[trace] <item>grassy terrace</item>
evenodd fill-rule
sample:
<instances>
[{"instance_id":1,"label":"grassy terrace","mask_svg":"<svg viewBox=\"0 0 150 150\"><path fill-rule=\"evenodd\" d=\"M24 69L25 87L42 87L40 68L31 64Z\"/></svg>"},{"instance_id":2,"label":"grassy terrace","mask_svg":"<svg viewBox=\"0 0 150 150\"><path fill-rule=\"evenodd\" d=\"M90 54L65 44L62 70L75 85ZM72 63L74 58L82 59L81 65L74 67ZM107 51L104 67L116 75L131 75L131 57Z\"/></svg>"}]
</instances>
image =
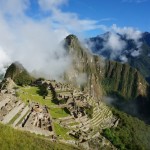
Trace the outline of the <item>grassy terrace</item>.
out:
<instances>
[{"instance_id":1,"label":"grassy terrace","mask_svg":"<svg viewBox=\"0 0 150 150\"><path fill-rule=\"evenodd\" d=\"M56 119L64 117L67 117L69 114L64 111L64 109L58 108L50 108L49 111L52 117Z\"/></svg>"},{"instance_id":2,"label":"grassy terrace","mask_svg":"<svg viewBox=\"0 0 150 150\"><path fill-rule=\"evenodd\" d=\"M48 106L49 110L50 113L53 118L58 118L67 117L69 114L67 112L66 113L64 109L58 108L58 105L57 105L50 100L52 99L48 100L50 99L43 99L43 96L39 95L38 92L39 91L38 87L33 87L27 86L29 87L20 87L18 93L18 97L19 95L20 99L27 103L28 100L35 102L38 102L39 104Z\"/></svg>"},{"instance_id":3,"label":"grassy terrace","mask_svg":"<svg viewBox=\"0 0 150 150\"><path fill-rule=\"evenodd\" d=\"M33 87L27 86L29 87L19 87L19 89L18 94L22 101L23 100L25 102L27 102L29 100L35 102L37 102L42 105L47 105L49 107L54 106L52 105L56 105L50 101L52 100L46 100L42 98L44 97L38 94L39 92L39 88L37 87Z\"/></svg>"},{"instance_id":4,"label":"grassy terrace","mask_svg":"<svg viewBox=\"0 0 150 150\"><path fill-rule=\"evenodd\" d=\"M48 109L53 119L54 118L56 119L69 116L69 114L63 109L58 107L58 105L57 105L50 100L52 99L46 99L46 100L40 95L38 93L39 90L38 87L33 87L27 86L29 87L19 87L18 94L19 98L25 102L26 104L28 100L29 100L33 102L37 102L42 105L47 105L48 107ZM72 138L70 136L66 134L69 130L60 126L59 124L55 123L55 121L53 122L54 124L54 129L56 133L56 135L60 135L58 137L61 139L65 139L67 140ZM14 121L13 119L12 121Z\"/></svg>"},{"instance_id":5,"label":"grassy terrace","mask_svg":"<svg viewBox=\"0 0 150 150\"><path fill-rule=\"evenodd\" d=\"M0 149L3 150L36 150L42 150L40 149L47 150L77 150L77 148L73 147L72 146L60 143L55 143L38 136L27 132L16 130L6 125L4 125L0 124Z\"/></svg>"},{"instance_id":6,"label":"grassy terrace","mask_svg":"<svg viewBox=\"0 0 150 150\"><path fill-rule=\"evenodd\" d=\"M67 133L69 130L60 126L58 123L54 123L54 127L56 135L60 137L58 138L62 138L66 140L70 140L74 138L67 134Z\"/></svg>"}]
</instances>

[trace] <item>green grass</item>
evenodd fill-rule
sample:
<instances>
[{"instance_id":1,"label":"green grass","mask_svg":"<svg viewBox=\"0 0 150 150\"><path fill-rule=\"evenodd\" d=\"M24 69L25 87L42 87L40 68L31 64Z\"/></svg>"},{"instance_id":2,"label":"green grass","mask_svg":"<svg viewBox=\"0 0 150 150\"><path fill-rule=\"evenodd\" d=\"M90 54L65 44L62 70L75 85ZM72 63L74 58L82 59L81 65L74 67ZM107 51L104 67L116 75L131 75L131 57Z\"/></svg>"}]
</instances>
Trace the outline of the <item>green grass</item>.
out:
<instances>
[{"instance_id":1,"label":"green grass","mask_svg":"<svg viewBox=\"0 0 150 150\"><path fill-rule=\"evenodd\" d=\"M50 108L49 111L52 117L52 118L56 118L56 119L69 116L70 115L63 110L65 109L59 108Z\"/></svg>"},{"instance_id":2,"label":"green grass","mask_svg":"<svg viewBox=\"0 0 150 150\"><path fill-rule=\"evenodd\" d=\"M59 142L55 143L50 141L31 133L22 131L16 130L8 126L0 124L0 149L3 150L36 150L42 150L40 149L47 150L74 150L79 149L72 146L60 143Z\"/></svg>"},{"instance_id":3,"label":"green grass","mask_svg":"<svg viewBox=\"0 0 150 150\"><path fill-rule=\"evenodd\" d=\"M64 111L64 109L60 108L54 108L52 107L57 107L59 106L55 104L50 100L46 99L46 100L42 98L44 97L38 94L39 88L37 87L33 87L27 86L29 87L19 87L18 95L20 98L21 99L25 102L27 103L28 100L35 102L38 102L39 104L48 106L49 110L50 113L53 118L56 118L67 117L69 114Z\"/></svg>"},{"instance_id":4,"label":"green grass","mask_svg":"<svg viewBox=\"0 0 150 150\"><path fill-rule=\"evenodd\" d=\"M21 118L17 124L17 126L22 123L23 120L30 111L29 109L26 114Z\"/></svg>"},{"instance_id":5,"label":"green grass","mask_svg":"<svg viewBox=\"0 0 150 150\"><path fill-rule=\"evenodd\" d=\"M21 112L18 113L12 118L8 124L10 125L13 124L16 119L20 116Z\"/></svg>"},{"instance_id":6,"label":"green grass","mask_svg":"<svg viewBox=\"0 0 150 150\"><path fill-rule=\"evenodd\" d=\"M79 125L79 122L73 122L68 125L70 126Z\"/></svg>"},{"instance_id":7,"label":"green grass","mask_svg":"<svg viewBox=\"0 0 150 150\"><path fill-rule=\"evenodd\" d=\"M27 86L29 87L20 87L18 93L19 97L25 102L27 103L28 100L35 102L37 102L42 105L47 105L49 107L54 106L52 105L56 105L50 100L46 99L46 100L42 98L44 97L38 94L39 88L37 87L33 87Z\"/></svg>"},{"instance_id":8,"label":"green grass","mask_svg":"<svg viewBox=\"0 0 150 150\"><path fill-rule=\"evenodd\" d=\"M61 126L57 123L54 122L53 125L54 123L54 128L56 135L60 138L62 138L66 140L69 140L74 139L69 135L67 133L69 130Z\"/></svg>"}]
</instances>

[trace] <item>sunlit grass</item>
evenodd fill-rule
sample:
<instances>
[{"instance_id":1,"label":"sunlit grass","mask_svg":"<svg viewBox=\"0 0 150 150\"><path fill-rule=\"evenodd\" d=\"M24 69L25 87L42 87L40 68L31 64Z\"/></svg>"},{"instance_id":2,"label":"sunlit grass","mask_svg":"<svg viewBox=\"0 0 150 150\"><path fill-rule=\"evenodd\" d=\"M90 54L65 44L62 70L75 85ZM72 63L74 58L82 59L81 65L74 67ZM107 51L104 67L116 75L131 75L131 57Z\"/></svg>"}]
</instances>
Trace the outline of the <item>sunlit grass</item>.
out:
<instances>
[{"instance_id":1,"label":"sunlit grass","mask_svg":"<svg viewBox=\"0 0 150 150\"><path fill-rule=\"evenodd\" d=\"M59 108L50 108L49 111L52 117L57 119L60 118L69 116L70 115L63 110L65 109Z\"/></svg>"},{"instance_id":2,"label":"sunlit grass","mask_svg":"<svg viewBox=\"0 0 150 150\"><path fill-rule=\"evenodd\" d=\"M45 105L49 107L49 111L52 117L55 118L67 117L69 114L64 111L64 109L60 108L54 108L52 107L57 107L59 106L52 102L52 99L44 99L43 96L42 96L38 94L39 88L37 87L33 87L27 86L29 87L20 87L18 91L18 96L19 94L20 99L27 103L28 100L33 102L37 102L42 105Z\"/></svg>"},{"instance_id":3,"label":"sunlit grass","mask_svg":"<svg viewBox=\"0 0 150 150\"><path fill-rule=\"evenodd\" d=\"M52 105L56 105L50 100L52 99L44 99L43 96L42 96L38 94L39 88L37 87L20 87L18 91L18 94L21 99L22 100L27 103L27 101L37 102L42 105L47 105L45 106L51 107Z\"/></svg>"},{"instance_id":4,"label":"sunlit grass","mask_svg":"<svg viewBox=\"0 0 150 150\"><path fill-rule=\"evenodd\" d=\"M52 123L54 124L54 128L56 135L60 138L62 138L66 140L69 140L74 139L69 135L66 133L70 130L68 129L67 129L61 126L57 123Z\"/></svg>"},{"instance_id":5,"label":"sunlit grass","mask_svg":"<svg viewBox=\"0 0 150 150\"><path fill-rule=\"evenodd\" d=\"M32 134L28 132L20 131L12 128L12 127L5 125L0 124L0 149L3 150L43 150L73 150L77 149L77 148L64 144L58 143L60 142L55 143L50 141L50 140L37 136L39 135Z\"/></svg>"}]
</instances>

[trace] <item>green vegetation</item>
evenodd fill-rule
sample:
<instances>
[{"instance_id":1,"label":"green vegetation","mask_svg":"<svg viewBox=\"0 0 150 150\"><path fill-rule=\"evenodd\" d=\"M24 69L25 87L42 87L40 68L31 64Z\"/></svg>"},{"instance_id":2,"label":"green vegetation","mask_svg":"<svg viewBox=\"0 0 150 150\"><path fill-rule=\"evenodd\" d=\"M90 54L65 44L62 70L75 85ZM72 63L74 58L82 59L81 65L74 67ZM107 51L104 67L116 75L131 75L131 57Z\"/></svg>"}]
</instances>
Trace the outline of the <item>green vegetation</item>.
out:
<instances>
[{"instance_id":1,"label":"green vegetation","mask_svg":"<svg viewBox=\"0 0 150 150\"><path fill-rule=\"evenodd\" d=\"M43 98L44 97L38 94L39 92L39 88L37 87L33 87L27 86L25 87L19 87L17 94L21 99L22 100L27 103L28 101L37 102L42 105L47 105L48 107L52 107L51 106L56 104L52 103L51 98L50 100L46 100Z\"/></svg>"},{"instance_id":2,"label":"green vegetation","mask_svg":"<svg viewBox=\"0 0 150 150\"><path fill-rule=\"evenodd\" d=\"M85 111L89 119L90 117L90 120L93 116L93 106L89 106L91 107L85 108Z\"/></svg>"},{"instance_id":3,"label":"green vegetation","mask_svg":"<svg viewBox=\"0 0 150 150\"><path fill-rule=\"evenodd\" d=\"M117 110L113 109L113 113L118 117L120 118L120 120L119 125L115 128L108 129L104 129L102 134L108 139L118 148L122 150L127 150L125 149L132 150L144 150L149 149L150 145L149 141L150 137L150 126L145 124L145 123L134 117L132 117L124 113Z\"/></svg>"},{"instance_id":4,"label":"green vegetation","mask_svg":"<svg viewBox=\"0 0 150 150\"><path fill-rule=\"evenodd\" d=\"M38 94L39 92L39 88L37 87L33 87L27 86L29 87L20 87L18 91L18 94L16 95L20 95L19 96L23 101L27 103L28 101L37 102L42 105L44 105L48 106L49 110L50 113L53 118L57 118L66 117L69 115L69 111L68 113L64 107L64 109L60 108L59 109L57 104L56 106L55 102L54 104L51 98L50 100L48 99L46 100L43 98L44 97ZM50 92L49 93L50 95Z\"/></svg>"},{"instance_id":5,"label":"green vegetation","mask_svg":"<svg viewBox=\"0 0 150 150\"><path fill-rule=\"evenodd\" d=\"M70 123L69 126L79 125L79 122L72 122L74 123Z\"/></svg>"},{"instance_id":6,"label":"green vegetation","mask_svg":"<svg viewBox=\"0 0 150 150\"><path fill-rule=\"evenodd\" d=\"M8 68L5 75L5 78L8 78L9 77L14 80L15 83L22 86L23 85L27 85L31 83L34 79L34 78L29 75L29 74L22 65L17 62L16 63L12 63Z\"/></svg>"},{"instance_id":7,"label":"green vegetation","mask_svg":"<svg viewBox=\"0 0 150 150\"><path fill-rule=\"evenodd\" d=\"M147 95L147 92L148 84L145 80L137 70L131 67L127 64L120 64L119 62L107 61L106 63L105 74L104 78L102 81L102 85L107 94L116 94L121 96L128 100L137 98L138 95L139 97L139 88L138 84L140 83L143 85L142 90L145 91L141 94L146 95Z\"/></svg>"},{"instance_id":8,"label":"green vegetation","mask_svg":"<svg viewBox=\"0 0 150 150\"><path fill-rule=\"evenodd\" d=\"M22 85L20 86L24 85L28 85L35 79L31 77L30 76L27 72L28 71L22 71L21 73L16 75L14 79L14 82L18 85Z\"/></svg>"},{"instance_id":9,"label":"green vegetation","mask_svg":"<svg viewBox=\"0 0 150 150\"><path fill-rule=\"evenodd\" d=\"M21 112L18 113L12 118L8 124L10 125L13 124L16 119L20 116Z\"/></svg>"},{"instance_id":10,"label":"green vegetation","mask_svg":"<svg viewBox=\"0 0 150 150\"><path fill-rule=\"evenodd\" d=\"M48 95L49 91L48 93L47 85L45 84L41 84L43 85L39 86L39 94L44 97Z\"/></svg>"},{"instance_id":11,"label":"green vegetation","mask_svg":"<svg viewBox=\"0 0 150 150\"><path fill-rule=\"evenodd\" d=\"M56 119L69 116L70 114L65 111L65 109L61 108L51 108L53 107L49 108L49 111L52 117Z\"/></svg>"},{"instance_id":12,"label":"green vegetation","mask_svg":"<svg viewBox=\"0 0 150 150\"><path fill-rule=\"evenodd\" d=\"M57 123L54 123L54 128L55 132L59 138L64 138L62 139L68 140L72 139L72 137L66 133L69 131L69 130L61 126Z\"/></svg>"},{"instance_id":13,"label":"green vegetation","mask_svg":"<svg viewBox=\"0 0 150 150\"><path fill-rule=\"evenodd\" d=\"M14 129L8 126L0 124L0 149L3 150L11 150L9 149L16 150L35 150L33 149L40 150L42 149L47 150L72 150L79 149L72 146L60 143L56 143L49 141L51 140L45 139L34 134L28 133L30 132L25 132L17 130Z\"/></svg>"}]
</instances>

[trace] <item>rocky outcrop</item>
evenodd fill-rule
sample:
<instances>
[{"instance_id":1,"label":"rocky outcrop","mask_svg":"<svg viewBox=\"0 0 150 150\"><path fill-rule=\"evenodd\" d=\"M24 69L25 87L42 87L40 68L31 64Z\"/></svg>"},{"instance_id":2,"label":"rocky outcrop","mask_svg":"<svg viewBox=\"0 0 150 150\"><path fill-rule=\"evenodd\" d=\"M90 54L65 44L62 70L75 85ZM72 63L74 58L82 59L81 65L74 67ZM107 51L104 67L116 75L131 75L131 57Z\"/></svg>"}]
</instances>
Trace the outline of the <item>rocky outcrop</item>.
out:
<instances>
[{"instance_id":1,"label":"rocky outcrop","mask_svg":"<svg viewBox=\"0 0 150 150\"><path fill-rule=\"evenodd\" d=\"M147 97L148 95L148 90L149 86L147 82L146 82L144 78L137 69L131 67L127 64L123 64L118 62L112 61L104 60L98 56L90 53L90 51L83 46L79 41L77 37L73 35L70 35L66 37L66 43L65 45L69 53L73 59L72 66L68 72L66 72L65 77L66 79L79 85L80 89L84 90L89 91L90 95L96 97L97 99L101 99L102 95L105 94L118 93L116 94L120 95L126 99L134 99L138 97L139 96ZM84 78L84 80L82 80L82 75ZM77 82L80 81L80 83Z\"/></svg>"},{"instance_id":2,"label":"rocky outcrop","mask_svg":"<svg viewBox=\"0 0 150 150\"><path fill-rule=\"evenodd\" d=\"M70 35L66 37L65 41L66 41L65 45L67 50L68 50L69 55L71 55L72 59L72 66L65 74L65 79L70 82L72 82L77 86L83 91L88 91L90 95L94 97L98 100L100 100L103 94L103 91L101 85L99 81L101 81L102 77L100 73L103 68L104 67L100 65L102 61L99 56L94 56L91 54L90 54L88 50L84 48L77 38L77 37L73 35Z\"/></svg>"}]
</instances>

